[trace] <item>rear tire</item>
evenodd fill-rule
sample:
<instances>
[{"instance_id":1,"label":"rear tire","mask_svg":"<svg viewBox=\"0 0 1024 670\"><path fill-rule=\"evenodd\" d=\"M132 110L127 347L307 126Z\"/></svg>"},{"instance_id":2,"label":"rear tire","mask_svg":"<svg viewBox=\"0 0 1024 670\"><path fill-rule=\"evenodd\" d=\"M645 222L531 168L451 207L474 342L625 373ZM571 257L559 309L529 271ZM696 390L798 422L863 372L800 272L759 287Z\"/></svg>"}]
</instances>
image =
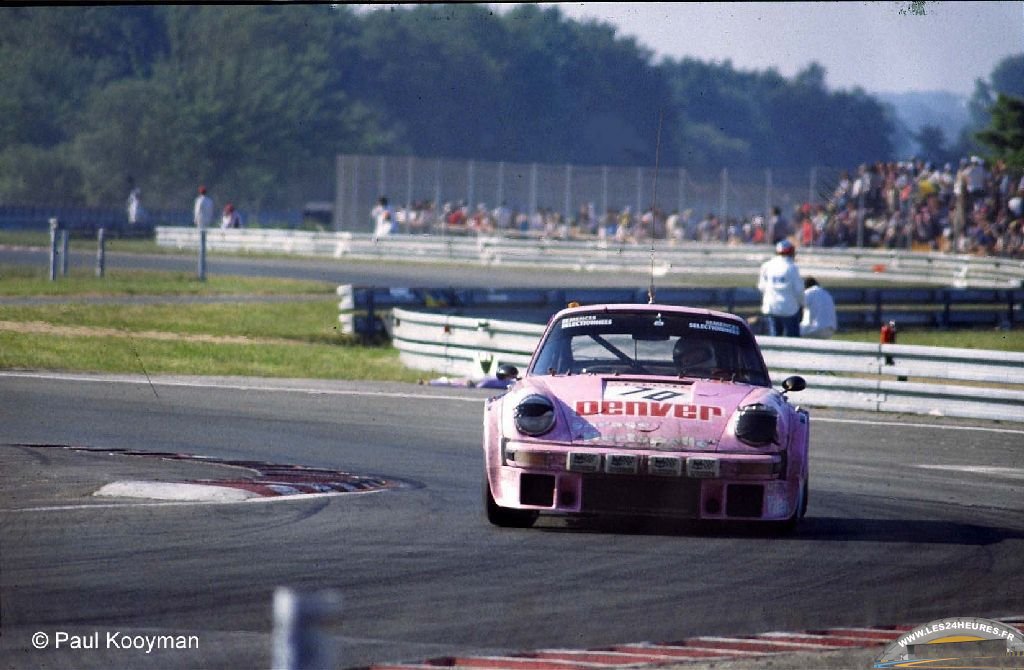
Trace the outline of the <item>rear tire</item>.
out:
<instances>
[{"instance_id":1,"label":"rear tire","mask_svg":"<svg viewBox=\"0 0 1024 670\"><path fill-rule=\"evenodd\" d=\"M508 528L528 528L532 526L540 514L534 510L521 510L502 507L497 505L491 492L489 483L485 475L483 482L483 493L487 520L493 525Z\"/></svg>"}]
</instances>

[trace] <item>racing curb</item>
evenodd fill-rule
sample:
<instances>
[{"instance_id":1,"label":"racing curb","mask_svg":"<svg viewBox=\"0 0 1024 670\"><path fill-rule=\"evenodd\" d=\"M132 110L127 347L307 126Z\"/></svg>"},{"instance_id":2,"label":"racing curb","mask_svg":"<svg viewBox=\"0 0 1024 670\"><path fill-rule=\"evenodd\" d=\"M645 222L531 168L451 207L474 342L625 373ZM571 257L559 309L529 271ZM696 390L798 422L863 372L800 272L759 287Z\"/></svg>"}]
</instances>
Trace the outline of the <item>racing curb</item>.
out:
<instances>
[{"instance_id":1,"label":"racing curb","mask_svg":"<svg viewBox=\"0 0 1024 670\"><path fill-rule=\"evenodd\" d=\"M746 636L699 636L672 642L623 644L582 650L552 649L515 653L505 656L448 656L408 663L382 663L363 667L358 670L436 670L440 668L457 668L471 670L599 670L605 668L637 668L677 666L686 670L715 669L725 670L737 662L744 668L766 667L777 668L823 668L828 667L871 668L883 647L905 633L915 629L917 625L892 625L872 627L839 627L798 632L770 632ZM841 666L823 662L827 655L844 650L855 653L856 659L847 655L838 659ZM1024 615L996 618L1012 625L1024 624Z\"/></svg>"},{"instance_id":2,"label":"racing curb","mask_svg":"<svg viewBox=\"0 0 1024 670\"><path fill-rule=\"evenodd\" d=\"M337 470L248 460L231 460L185 453L147 451L143 450L78 446L50 445L76 452L96 453L225 466L244 469L255 474L251 476L222 479L197 479L177 481L145 481L125 480L113 482L100 488L93 495L103 497L122 497L201 502L237 502L294 496L354 493L364 493L406 487L407 483L381 477L355 474Z\"/></svg>"}]
</instances>

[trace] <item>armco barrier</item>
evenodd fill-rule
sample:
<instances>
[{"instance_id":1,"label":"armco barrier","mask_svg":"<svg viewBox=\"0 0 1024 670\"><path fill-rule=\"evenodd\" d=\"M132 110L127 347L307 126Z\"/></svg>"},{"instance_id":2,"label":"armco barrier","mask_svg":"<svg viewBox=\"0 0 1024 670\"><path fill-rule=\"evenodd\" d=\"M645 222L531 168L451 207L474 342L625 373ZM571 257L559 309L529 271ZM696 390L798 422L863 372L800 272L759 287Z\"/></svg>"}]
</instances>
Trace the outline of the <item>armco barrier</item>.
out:
<instances>
[{"instance_id":1,"label":"armco barrier","mask_svg":"<svg viewBox=\"0 0 1024 670\"><path fill-rule=\"evenodd\" d=\"M1024 422L1024 354L916 346L841 342L758 336L758 340L776 385L789 374L802 374L809 387L793 397L797 403L809 406ZM512 364L524 369L543 331L543 326L482 318L457 317L395 308L392 312L391 336L404 364L417 369L477 380L493 375L499 364Z\"/></svg>"},{"instance_id":2,"label":"armco barrier","mask_svg":"<svg viewBox=\"0 0 1024 670\"><path fill-rule=\"evenodd\" d=\"M645 276L651 271L651 250L647 244L623 244L607 240L514 239L496 236L462 237L395 235L377 238L371 235L342 232L314 232L278 229L209 230L207 245L214 251L270 252L368 260L408 260L437 263L459 262L479 265L563 269L584 273L599 272L631 273ZM798 257L802 272L828 279L870 278L873 282L920 283L941 286L991 288L1021 288L1024 284L1024 260L871 249L800 249ZM687 242L673 245L664 241L655 242L655 274L662 276L755 273L760 263L772 254L768 247L736 246ZM157 226L156 239L159 246L187 249L197 248L197 234L194 228Z\"/></svg>"},{"instance_id":3,"label":"armco barrier","mask_svg":"<svg viewBox=\"0 0 1024 670\"><path fill-rule=\"evenodd\" d=\"M540 322L572 300L583 304L604 303L641 303L647 301L647 290L622 288L524 289L464 289L356 288L347 285L338 287L340 318L343 332L376 338L385 330L381 315L393 307L434 310L444 308L472 313L502 314L531 313L534 318L520 317L511 320ZM840 288L830 290L838 308L840 329L877 328L892 320L904 326L940 328L973 327L1012 327L1023 320L1024 289L876 288ZM760 312L761 294L753 287L737 288L662 288L657 291L657 299L661 303L711 308L750 317Z\"/></svg>"}]
</instances>

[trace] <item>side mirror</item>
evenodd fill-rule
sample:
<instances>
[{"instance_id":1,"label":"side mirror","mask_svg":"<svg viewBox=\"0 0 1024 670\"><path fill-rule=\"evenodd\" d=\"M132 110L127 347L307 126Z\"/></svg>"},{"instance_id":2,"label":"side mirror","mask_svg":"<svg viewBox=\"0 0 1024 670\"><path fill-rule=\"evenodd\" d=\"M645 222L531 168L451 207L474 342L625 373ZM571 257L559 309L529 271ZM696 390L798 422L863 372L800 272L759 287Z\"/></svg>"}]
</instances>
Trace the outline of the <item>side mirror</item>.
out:
<instances>
[{"instance_id":1,"label":"side mirror","mask_svg":"<svg viewBox=\"0 0 1024 670\"><path fill-rule=\"evenodd\" d=\"M791 376L782 381L782 387L784 392L796 392L804 390L806 387L806 381L801 376Z\"/></svg>"},{"instance_id":2,"label":"side mirror","mask_svg":"<svg viewBox=\"0 0 1024 670\"><path fill-rule=\"evenodd\" d=\"M498 367L495 375L499 381L513 381L519 378L519 371L515 366L508 364L503 364Z\"/></svg>"}]
</instances>

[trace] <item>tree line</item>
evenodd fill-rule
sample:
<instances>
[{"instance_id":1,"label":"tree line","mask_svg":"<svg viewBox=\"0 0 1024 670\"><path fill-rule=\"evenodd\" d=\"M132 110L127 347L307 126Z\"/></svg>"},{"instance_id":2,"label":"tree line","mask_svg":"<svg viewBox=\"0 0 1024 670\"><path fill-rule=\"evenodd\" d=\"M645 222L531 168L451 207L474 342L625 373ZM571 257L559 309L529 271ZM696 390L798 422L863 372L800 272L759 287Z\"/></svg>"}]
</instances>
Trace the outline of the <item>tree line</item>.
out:
<instances>
[{"instance_id":1,"label":"tree line","mask_svg":"<svg viewBox=\"0 0 1024 670\"><path fill-rule=\"evenodd\" d=\"M131 186L139 185L149 206L187 207L199 182L254 208L295 207L307 200L331 197L337 153L370 153L494 161L652 166L658 153L661 164L698 171L729 168L849 166L893 157L894 111L860 89L833 91L825 86L825 69L813 63L791 79L773 71L738 71L729 63L706 63L691 59L655 61L652 52L603 22L567 20L558 8L524 4L501 13L475 4L423 4L370 10L344 5L185 6L181 5L12 7L0 10L0 203L121 205ZM1023 90L1008 90L999 80L974 93L972 111L985 118L1001 93L1024 95L1024 55L999 70ZM958 146L928 129L924 137L933 150L954 151Z\"/></svg>"}]
</instances>

